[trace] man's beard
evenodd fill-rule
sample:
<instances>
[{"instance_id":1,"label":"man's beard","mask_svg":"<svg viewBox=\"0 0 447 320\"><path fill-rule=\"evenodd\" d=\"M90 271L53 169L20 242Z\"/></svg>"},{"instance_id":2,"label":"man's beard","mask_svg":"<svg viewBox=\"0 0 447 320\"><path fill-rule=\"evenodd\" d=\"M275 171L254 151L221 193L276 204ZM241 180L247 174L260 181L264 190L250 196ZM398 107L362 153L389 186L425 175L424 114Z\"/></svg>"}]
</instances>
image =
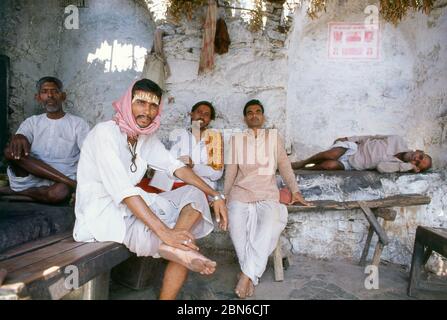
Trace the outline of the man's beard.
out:
<instances>
[{"instance_id":1,"label":"man's beard","mask_svg":"<svg viewBox=\"0 0 447 320\"><path fill-rule=\"evenodd\" d=\"M44 109L45 107L46 112L52 113L57 112L61 109L60 106L56 105L51 106L46 104L44 104Z\"/></svg>"}]
</instances>

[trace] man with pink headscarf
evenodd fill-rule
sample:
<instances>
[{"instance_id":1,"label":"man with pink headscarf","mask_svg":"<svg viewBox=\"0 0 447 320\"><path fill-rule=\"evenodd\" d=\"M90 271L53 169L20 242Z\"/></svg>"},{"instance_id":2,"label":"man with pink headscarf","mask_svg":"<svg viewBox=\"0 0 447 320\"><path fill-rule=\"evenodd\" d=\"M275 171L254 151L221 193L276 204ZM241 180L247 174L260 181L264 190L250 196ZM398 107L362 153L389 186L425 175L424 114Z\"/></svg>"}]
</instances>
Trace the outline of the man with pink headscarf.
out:
<instances>
[{"instance_id":1,"label":"man with pink headscarf","mask_svg":"<svg viewBox=\"0 0 447 320\"><path fill-rule=\"evenodd\" d=\"M216 263L197 252L199 248L195 245L195 239L208 235L213 229L213 221L207 208L208 204L205 194L213 197L213 206L217 221L222 229L227 230L227 211L224 197L209 186L188 167L174 158L154 134L160 125L162 89L149 79L143 79L133 84L119 100L113 103L116 113L113 120L97 124L88 135L84 142L78 167L78 184L75 209L76 221L73 236L76 241L111 241L122 243L139 256L161 257L169 260L164 276L160 299L175 299L187 276L188 269L203 274L211 274L215 271ZM188 185L175 190L159 194L148 193L136 187L149 167L185 181Z\"/></svg>"}]
</instances>

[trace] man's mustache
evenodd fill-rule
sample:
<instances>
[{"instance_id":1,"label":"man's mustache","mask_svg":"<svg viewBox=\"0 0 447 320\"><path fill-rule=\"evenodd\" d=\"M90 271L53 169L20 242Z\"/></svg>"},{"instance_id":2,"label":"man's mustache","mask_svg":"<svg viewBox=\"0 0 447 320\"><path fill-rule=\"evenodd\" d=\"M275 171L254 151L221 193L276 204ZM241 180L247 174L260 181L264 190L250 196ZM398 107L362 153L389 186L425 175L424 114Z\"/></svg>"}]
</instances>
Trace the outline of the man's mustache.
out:
<instances>
[{"instance_id":1,"label":"man's mustache","mask_svg":"<svg viewBox=\"0 0 447 320\"><path fill-rule=\"evenodd\" d=\"M145 115L138 115L136 119L146 119L150 121L154 120L150 117Z\"/></svg>"}]
</instances>

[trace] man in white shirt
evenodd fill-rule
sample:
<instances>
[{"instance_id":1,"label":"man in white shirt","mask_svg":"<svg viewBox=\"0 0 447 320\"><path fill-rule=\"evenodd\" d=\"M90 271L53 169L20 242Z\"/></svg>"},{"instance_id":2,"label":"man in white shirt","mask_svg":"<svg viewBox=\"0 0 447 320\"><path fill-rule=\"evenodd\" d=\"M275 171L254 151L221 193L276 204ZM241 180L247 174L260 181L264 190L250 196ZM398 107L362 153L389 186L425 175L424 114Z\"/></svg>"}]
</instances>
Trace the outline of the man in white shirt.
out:
<instances>
[{"instance_id":1,"label":"man in white shirt","mask_svg":"<svg viewBox=\"0 0 447 320\"><path fill-rule=\"evenodd\" d=\"M215 110L213 105L207 101L200 101L193 106L190 113L191 123L191 128L185 129L175 130L171 135L170 139L173 143L170 150L171 155L188 166L212 188L216 188L217 182L223 175L223 142L221 134L216 130L208 129L210 122L215 119ZM162 171L157 171L154 176L154 180L163 181L159 179L169 179L171 183L166 183L167 188L171 185L175 188L184 185L180 179L171 180Z\"/></svg>"},{"instance_id":2,"label":"man in white shirt","mask_svg":"<svg viewBox=\"0 0 447 320\"><path fill-rule=\"evenodd\" d=\"M173 157L165 148L155 134L160 125L162 105L161 100L162 92L158 85L147 79L142 79L133 84L119 100L113 103L116 113L113 120L97 124L88 135L83 146L78 168L78 183L75 208L76 220L73 236L76 241L114 241L123 244L139 256L162 257L170 261L166 269L159 299L175 299L185 280L189 270L209 275L215 271L216 263L200 254L194 240L210 233L214 226L210 216L205 209L208 205L205 194L213 197L216 219L222 229L227 230L227 213L223 196L210 187L189 168ZM161 194L148 193L137 187L148 168L165 172L172 177L176 176L190 185L179 189Z\"/></svg>"},{"instance_id":3,"label":"man in white shirt","mask_svg":"<svg viewBox=\"0 0 447 320\"><path fill-rule=\"evenodd\" d=\"M89 130L89 125L81 118L65 112L62 105L66 98L62 83L59 79L52 77L43 77L36 83L37 92L35 96L36 101L45 109L46 113L29 117L21 125L4 151L4 155L9 164L7 171L10 184L9 187L0 188L0 194L25 196L39 202L48 203L59 203L67 200L76 187L76 171L79 158L81 145Z\"/></svg>"}]
</instances>

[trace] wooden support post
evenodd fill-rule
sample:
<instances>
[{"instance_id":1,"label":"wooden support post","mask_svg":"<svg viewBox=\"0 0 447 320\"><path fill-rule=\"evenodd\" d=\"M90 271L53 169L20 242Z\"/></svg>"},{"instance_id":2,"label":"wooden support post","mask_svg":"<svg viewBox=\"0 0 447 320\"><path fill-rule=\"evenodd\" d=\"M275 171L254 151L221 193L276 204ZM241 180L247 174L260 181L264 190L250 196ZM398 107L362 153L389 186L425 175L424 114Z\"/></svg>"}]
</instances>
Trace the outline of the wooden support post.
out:
<instances>
[{"instance_id":1,"label":"wooden support post","mask_svg":"<svg viewBox=\"0 0 447 320\"><path fill-rule=\"evenodd\" d=\"M423 265L424 245L418 241L417 235L416 237L414 245L411 267L410 274L410 279L407 294L412 297L415 297L417 293L417 289L419 285L421 273Z\"/></svg>"},{"instance_id":2,"label":"wooden support post","mask_svg":"<svg viewBox=\"0 0 447 320\"><path fill-rule=\"evenodd\" d=\"M380 241L383 245L387 245L389 242L388 235L387 237L386 233L380 225L376 217L368 206L364 201L358 201L358 203L370 224L374 229L378 236Z\"/></svg>"},{"instance_id":3,"label":"wooden support post","mask_svg":"<svg viewBox=\"0 0 447 320\"><path fill-rule=\"evenodd\" d=\"M280 238L279 237L278 242L273 254L274 265L274 269L275 281L283 281L284 279L284 275L282 258L282 254Z\"/></svg>"},{"instance_id":4,"label":"wooden support post","mask_svg":"<svg viewBox=\"0 0 447 320\"><path fill-rule=\"evenodd\" d=\"M376 246L372 261L372 265L378 267L380 263L380 259L384 246L384 245L382 242L378 241L376 245Z\"/></svg>"},{"instance_id":5,"label":"wooden support post","mask_svg":"<svg viewBox=\"0 0 447 320\"><path fill-rule=\"evenodd\" d=\"M368 230L368 233L364 248L359 262L359 265L364 266L366 263L366 259L368 255L371 242L374 232L374 230L372 226L370 226Z\"/></svg>"}]
</instances>

